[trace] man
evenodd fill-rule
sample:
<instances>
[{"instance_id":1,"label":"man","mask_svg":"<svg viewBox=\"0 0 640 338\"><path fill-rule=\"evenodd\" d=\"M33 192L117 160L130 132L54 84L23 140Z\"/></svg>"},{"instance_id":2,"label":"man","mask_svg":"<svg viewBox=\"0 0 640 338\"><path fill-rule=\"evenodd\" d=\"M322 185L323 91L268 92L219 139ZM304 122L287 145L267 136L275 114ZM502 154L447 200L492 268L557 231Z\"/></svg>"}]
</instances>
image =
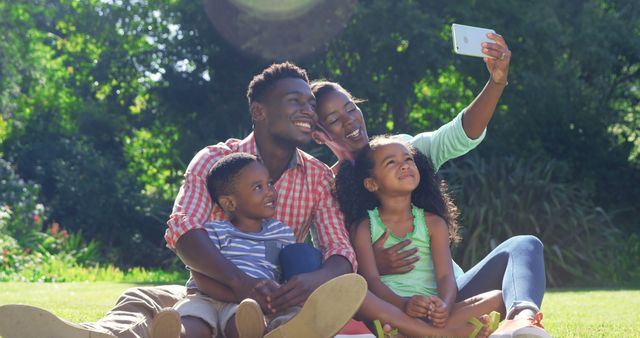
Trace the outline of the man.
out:
<instances>
[{"instance_id":1,"label":"man","mask_svg":"<svg viewBox=\"0 0 640 338\"><path fill-rule=\"evenodd\" d=\"M297 148L308 143L316 126L315 99L310 89L306 72L290 62L270 66L252 79L247 94L255 130L243 140L231 139L226 142L204 148L192 160L185 174L185 182L178 195L165 237L169 246L175 249L182 261L195 271L224 286L229 287L239 303L244 298L255 298L264 309L269 309L275 312L302 303L321 284L339 275L355 271L356 261L337 203L331 193L333 176L329 168L323 163ZM292 277L287 283L276 289L265 288L260 279L251 278L222 256L211 242L202 224L211 219L225 219L222 210L211 202L206 189L206 178L212 166L222 157L235 152L244 152L256 155L267 169L280 196L274 218L292 227L297 242L303 242L309 233L311 224L316 225L318 244L324 256L324 262L319 270Z\"/></svg>"}]
</instances>

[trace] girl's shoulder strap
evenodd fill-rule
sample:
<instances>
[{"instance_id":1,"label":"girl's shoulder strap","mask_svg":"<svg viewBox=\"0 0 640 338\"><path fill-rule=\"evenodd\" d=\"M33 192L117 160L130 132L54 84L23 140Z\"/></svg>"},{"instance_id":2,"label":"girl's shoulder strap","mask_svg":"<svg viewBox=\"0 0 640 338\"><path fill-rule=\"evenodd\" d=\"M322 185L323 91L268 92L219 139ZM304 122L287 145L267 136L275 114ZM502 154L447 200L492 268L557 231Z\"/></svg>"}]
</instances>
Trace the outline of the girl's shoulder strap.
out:
<instances>
[{"instance_id":1,"label":"girl's shoulder strap","mask_svg":"<svg viewBox=\"0 0 640 338\"><path fill-rule=\"evenodd\" d=\"M414 225L415 229L414 233L421 238L425 238L426 242L429 243L429 233L423 209L416 206L412 204L412 212L414 219Z\"/></svg>"},{"instance_id":2,"label":"girl's shoulder strap","mask_svg":"<svg viewBox=\"0 0 640 338\"><path fill-rule=\"evenodd\" d=\"M374 242L385 233L387 227L383 224L379 214L378 208L377 207L372 210L368 210L369 219L371 236L372 243Z\"/></svg>"}]
</instances>

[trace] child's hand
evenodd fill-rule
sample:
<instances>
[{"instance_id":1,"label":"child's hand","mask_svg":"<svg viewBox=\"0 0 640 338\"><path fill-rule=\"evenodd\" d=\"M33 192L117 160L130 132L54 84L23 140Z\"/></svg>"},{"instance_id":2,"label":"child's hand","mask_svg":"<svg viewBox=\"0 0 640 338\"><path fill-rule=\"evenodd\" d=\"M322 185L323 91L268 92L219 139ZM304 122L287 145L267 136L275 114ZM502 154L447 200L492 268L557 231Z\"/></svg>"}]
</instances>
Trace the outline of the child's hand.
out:
<instances>
[{"instance_id":1,"label":"child's hand","mask_svg":"<svg viewBox=\"0 0 640 338\"><path fill-rule=\"evenodd\" d=\"M428 307L430 303L429 298L421 295L413 295L407 302L405 306L405 313L410 316L415 318L420 317L426 317L428 313Z\"/></svg>"},{"instance_id":2,"label":"child's hand","mask_svg":"<svg viewBox=\"0 0 640 338\"><path fill-rule=\"evenodd\" d=\"M280 285L276 282L272 280L268 279L261 279L255 286L253 291L253 299L257 301L265 313L272 313L273 311L271 302L272 300L272 294L280 288Z\"/></svg>"},{"instance_id":3,"label":"child's hand","mask_svg":"<svg viewBox=\"0 0 640 338\"><path fill-rule=\"evenodd\" d=\"M445 326L449 316L450 312L449 305L437 296L429 296L428 299L428 304L427 317L431 320L433 325L440 328Z\"/></svg>"}]
</instances>

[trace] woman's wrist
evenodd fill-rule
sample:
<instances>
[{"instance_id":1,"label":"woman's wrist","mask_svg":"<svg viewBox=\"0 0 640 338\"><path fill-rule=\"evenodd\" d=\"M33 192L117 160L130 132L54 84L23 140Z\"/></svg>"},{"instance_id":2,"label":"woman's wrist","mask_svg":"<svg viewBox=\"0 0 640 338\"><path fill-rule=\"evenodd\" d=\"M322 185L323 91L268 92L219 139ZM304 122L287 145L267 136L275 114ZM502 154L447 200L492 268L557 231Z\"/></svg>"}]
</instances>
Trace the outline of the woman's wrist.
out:
<instances>
[{"instance_id":1,"label":"woman's wrist","mask_svg":"<svg viewBox=\"0 0 640 338\"><path fill-rule=\"evenodd\" d=\"M490 77L490 82L496 85L502 86L506 86L505 87L509 84L508 80L505 79L503 82L496 81L496 80L492 78L494 77Z\"/></svg>"}]
</instances>

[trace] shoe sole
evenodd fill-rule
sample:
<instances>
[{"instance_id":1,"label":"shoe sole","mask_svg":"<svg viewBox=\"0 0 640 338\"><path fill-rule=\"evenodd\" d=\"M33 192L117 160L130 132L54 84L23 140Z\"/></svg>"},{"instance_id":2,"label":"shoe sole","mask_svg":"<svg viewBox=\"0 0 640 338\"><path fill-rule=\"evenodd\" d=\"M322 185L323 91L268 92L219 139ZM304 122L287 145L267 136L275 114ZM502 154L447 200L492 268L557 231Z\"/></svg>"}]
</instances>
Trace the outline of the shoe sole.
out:
<instances>
[{"instance_id":1,"label":"shoe sole","mask_svg":"<svg viewBox=\"0 0 640 338\"><path fill-rule=\"evenodd\" d=\"M323 284L312 293L304 304L299 313L288 322L268 333L264 338L327 338L333 336L346 325L360 307L367 293L367 284L364 278L354 273L337 277Z\"/></svg>"},{"instance_id":2,"label":"shoe sole","mask_svg":"<svg viewBox=\"0 0 640 338\"><path fill-rule=\"evenodd\" d=\"M257 302L252 299L244 299L239 305L236 311L235 318L235 322L239 338L259 338L263 337L265 328L265 322L264 315Z\"/></svg>"},{"instance_id":3,"label":"shoe sole","mask_svg":"<svg viewBox=\"0 0 640 338\"><path fill-rule=\"evenodd\" d=\"M547 332L541 329L533 327L524 327L519 329L515 332L503 333L495 333L490 335L489 338L509 338L513 337L526 338L553 338Z\"/></svg>"},{"instance_id":4,"label":"shoe sole","mask_svg":"<svg viewBox=\"0 0 640 338\"><path fill-rule=\"evenodd\" d=\"M150 330L150 334L151 338L175 338L179 337L181 329L181 325L180 314L175 310L167 308L160 311L154 318L151 325Z\"/></svg>"},{"instance_id":5,"label":"shoe sole","mask_svg":"<svg viewBox=\"0 0 640 338\"><path fill-rule=\"evenodd\" d=\"M43 309L27 305L12 304L0 306L0 336L7 338L115 338L116 336L90 330L73 323L65 321L52 313Z\"/></svg>"}]
</instances>

